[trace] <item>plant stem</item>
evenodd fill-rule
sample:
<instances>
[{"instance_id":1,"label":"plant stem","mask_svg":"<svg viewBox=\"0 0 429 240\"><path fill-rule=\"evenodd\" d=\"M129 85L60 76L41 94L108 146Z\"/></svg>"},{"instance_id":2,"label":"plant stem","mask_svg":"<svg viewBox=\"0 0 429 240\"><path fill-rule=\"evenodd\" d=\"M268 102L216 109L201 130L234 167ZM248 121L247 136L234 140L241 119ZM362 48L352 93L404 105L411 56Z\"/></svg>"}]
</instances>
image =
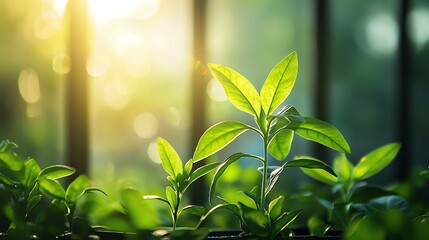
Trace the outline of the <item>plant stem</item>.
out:
<instances>
[{"instance_id":1,"label":"plant stem","mask_svg":"<svg viewBox=\"0 0 429 240\"><path fill-rule=\"evenodd\" d=\"M265 191L267 184L268 166L268 142L265 140L268 138L264 137L264 141L263 158L263 163L262 182L260 192L260 200L261 212L264 212L265 208Z\"/></svg>"}]
</instances>

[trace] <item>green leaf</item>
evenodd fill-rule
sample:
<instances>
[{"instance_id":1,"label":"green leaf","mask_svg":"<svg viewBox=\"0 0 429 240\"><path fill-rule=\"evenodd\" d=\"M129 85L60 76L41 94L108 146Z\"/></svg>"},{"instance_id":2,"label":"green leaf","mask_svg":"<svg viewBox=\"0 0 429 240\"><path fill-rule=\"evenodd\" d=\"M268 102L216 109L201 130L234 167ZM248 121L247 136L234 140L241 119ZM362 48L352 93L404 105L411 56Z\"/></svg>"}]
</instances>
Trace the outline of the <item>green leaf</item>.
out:
<instances>
[{"instance_id":1,"label":"green leaf","mask_svg":"<svg viewBox=\"0 0 429 240\"><path fill-rule=\"evenodd\" d=\"M226 121L214 125L204 132L199 141L197 145L196 149L194 153L193 160L195 162L199 161L215 153L220 150L226 146L242 133L251 128L244 123L231 121Z\"/></svg>"},{"instance_id":2,"label":"green leaf","mask_svg":"<svg viewBox=\"0 0 429 240\"><path fill-rule=\"evenodd\" d=\"M296 52L293 52L287 56L276 65L269 74L262 87L261 92L261 103L266 115L270 115L281 103L283 103L290 93L296 80L298 68L298 63L297 56Z\"/></svg>"},{"instance_id":3,"label":"green leaf","mask_svg":"<svg viewBox=\"0 0 429 240\"><path fill-rule=\"evenodd\" d=\"M176 191L175 191L169 186L167 186L166 189L166 197L168 201L170 206L171 206L172 210L176 208L177 204L178 204Z\"/></svg>"},{"instance_id":4,"label":"green leaf","mask_svg":"<svg viewBox=\"0 0 429 240\"><path fill-rule=\"evenodd\" d=\"M67 202L67 203L71 203L74 204L78 198L79 197L81 196L88 187L90 187L89 178L85 175L80 175L80 176L70 183L66 191L65 198Z\"/></svg>"},{"instance_id":5,"label":"green leaf","mask_svg":"<svg viewBox=\"0 0 429 240\"><path fill-rule=\"evenodd\" d=\"M195 216L200 216L200 217L204 215L205 213L205 208L201 206L195 205L187 205L180 211L179 216L185 212L188 214L197 215Z\"/></svg>"},{"instance_id":6,"label":"green leaf","mask_svg":"<svg viewBox=\"0 0 429 240\"><path fill-rule=\"evenodd\" d=\"M300 123L294 122L289 125L288 124L288 128L293 130L299 135L304 138L318 143L338 151L349 154L351 153L350 147L338 129L331 125L323 121L313 118L305 117L305 123Z\"/></svg>"},{"instance_id":7,"label":"green leaf","mask_svg":"<svg viewBox=\"0 0 429 240\"><path fill-rule=\"evenodd\" d=\"M240 218L239 208L234 204L228 203L222 203L212 207L212 208L208 210L206 214L201 217L197 227L198 228L205 219L215 211L222 209L226 209L230 211L238 218Z\"/></svg>"},{"instance_id":8,"label":"green leaf","mask_svg":"<svg viewBox=\"0 0 429 240\"><path fill-rule=\"evenodd\" d=\"M190 177L190 175L192 171L193 166L193 162L192 159L191 159L187 161L183 169L183 175L185 179L189 177Z\"/></svg>"},{"instance_id":9,"label":"green leaf","mask_svg":"<svg viewBox=\"0 0 429 240\"><path fill-rule=\"evenodd\" d=\"M24 162L19 156L14 153L10 152L0 152L0 164L2 163L6 165L10 170L14 171L18 171L24 166Z\"/></svg>"},{"instance_id":10,"label":"green leaf","mask_svg":"<svg viewBox=\"0 0 429 240\"><path fill-rule=\"evenodd\" d=\"M4 184L11 187L17 187L21 185L21 183L20 182L15 180L8 176L3 174L3 173L0 172L0 183Z\"/></svg>"},{"instance_id":11,"label":"green leaf","mask_svg":"<svg viewBox=\"0 0 429 240\"><path fill-rule=\"evenodd\" d=\"M144 198L142 199L149 200L157 200L165 203L169 205L170 205L169 201L159 196L155 195L146 195L142 197Z\"/></svg>"},{"instance_id":12,"label":"green leaf","mask_svg":"<svg viewBox=\"0 0 429 240\"><path fill-rule=\"evenodd\" d=\"M248 113L258 118L259 111L260 113L261 104L259 95L257 91L250 81L239 73L232 69L222 65L214 64L209 64L208 66L212 73L215 78L221 83L230 102L240 110Z\"/></svg>"},{"instance_id":13,"label":"green leaf","mask_svg":"<svg viewBox=\"0 0 429 240\"><path fill-rule=\"evenodd\" d=\"M271 154L274 158L278 160L282 160L286 158L291 150L291 146L293 138L294 135L292 130L285 129L277 133L271 141L268 147L268 149Z\"/></svg>"},{"instance_id":14,"label":"green leaf","mask_svg":"<svg viewBox=\"0 0 429 240\"><path fill-rule=\"evenodd\" d=\"M421 172L420 171L420 176L425 177L423 178L429 179L429 170L425 170Z\"/></svg>"},{"instance_id":15,"label":"green leaf","mask_svg":"<svg viewBox=\"0 0 429 240\"><path fill-rule=\"evenodd\" d=\"M357 179L361 180L372 176L380 171L388 165L396 156L401 146L399 143L390 143L378 148L374 150L368 154L362 157L354 169L353 174L353 179Z\"/></svg>"},{"instance_id":16,"label":"green leaf","mask_svg":"<svg viewBox=\"0 0 429 240\"><path fill-rule=\"evenodd\" d=\"M64 165L54 165L47 167L40 171L39 175L38 176L39 179L42 178L54 180L57 179L72 175L75 171L75 169L71 167Z\"/></svg>"},{"instance_id":17,"label":"green leaf","mask_svg":"<svg viewBox=\"0 0 429 240\"><path fill-rule=\"evenodd\" d=\"M334 170L341 182L348 181L351 177L354 167L353 165L347 158L344 154L342 154L340 155L334 159L333 166L333 168Z\"/></svg>"},{"instance_id":18,"label":"green leaf","mask_svg":"<svg viewBox=\"0 0 429 240\"><path fill-rule=\"evenodd\" d=\"M7 152L8 152L14 149L18 148L18 147L15 143L8 141L10 140L4 139L0 142L0 153Z\"/></svg>"},{"instance_id":19,"label":"green leaf","mask_svg":"<svg viewBox=\"0 0 429 240\"><path fill-rule=\"evenodd\" d=\"M215 162L203 166L195 170L191 175L189 179L189 184L190 184L199 178L209 173L216 168L222 163L220 162Z\"/></svg>"},{"instance_id":20,"label":"green leaf","mask_svg":"<svg viewBox=\"0 0 429 240\"><path fill-rule=\"evenodd\" d=\"M143 230L152 229L157 226L158 226L160 219L158 215L157 209L150 203L144 200L140 191L132 188L125 188L120 190L120 197L122 204L126 210L127 215L130 220L129 220L133 226L139 230ZM159 196L157 199L161 199Z\"/></svg>"},{"instance_id":21,"label":"green leaf","mask_svg":"<svg viewBox=\"0 0 429 240\"><path fill-rule=\"evenodd\" d=\"M27 188L32 188L30 187L34 186L36 180L41 171L40 167L38 165L34 159L29 159L29 160L25 162L25 168L24 179L24 183Z\"/></svg>"},{"instance_id":22,"label":"green leaf","mask_svg":"<svg viewBox=\"0 0 429 240\"><path fill-rule=\"evenodd\" d=\"M300 157L297 157L293 160L289 161L283 165L284 168L289 167L296 167L314 169L320 169L325 171L335 177L337 177L335 173L328 165L321 161L310 157L302 156L298 156Z\"/></svg>"},{"instance_id":23,"label":"green leaf","mask_svg":"<svg viewBox=\"0 0 429 240\"><path fill-rule=\"evenodd\" d=\"M241 217L243 222L246 227L247 231L249 231L255 235L255 236L262 237L267 237L269 234L270 226L271 222L268 216L262 212L258 210L249 207L245 205L240 202L238 202L239 208L241 213Z\"/></svg>"},{"instance_id":24,"label":"green leaf","mask_svg":"<svg viewBox=\"0 0 429 240\"><path fill-rule=\"evenodd\" d=\"M42 195L37 195L33 197L28 201L28 202L26 206L26 214L28 214L40 201L42 197Z\"/></svg>"},{"instance_id":25,"label":"green leaf","mask_svg":"<svg viewBox=\"0 0 429 240\"><path fill-rule=\"evenodd\" d=\"M271 237L274 237L287 227L290 223L294 221L300 213L302 211L298 210L297 211L287 212L284 213L275 221L273 229L271 233Z\"/></svg>"},{"instance_id":26,"label":"green leaf","mask_svg":"<svg viewBox=\"0 0 429 240\"><path fill-rule=\"evenodd\" d=\"M216 185L216 184L218 180L229 166L233 163L240 159L240 158L247 157L258 159L260 160L260 157L254 155L243 153L235 153L229 157L223 162L220 164L213 178L210 186L209 195L209 203L210 203L215 191Z\"/></svg>"},{"instance_id":27,"label":"green leaf","mask_svg":"<svg viewBox=\"0 0 429 240\"><path fill-rule=\"evenodd\" d=\"M178 176L182 174L183 170L182 163L182 161L178 154L175 150L167 141L160 137L158 139L158 153L161 159L162 165L166 172L175 180L176 180Z\"/></svg>"},{"instance_id":28,"label":"green leaf","mask_svg":"<svg viewBox=\"0 0 429 240\"><path fill-rule=\"evenodd\" d=\"M307 175L321 182L325 183L329 185L333 185L337 183L338 182L338 178L335 176L322 169L301 168L302 171ZM307 156L298 156L294 158L297 160L308 159L317 161L323 163L323 162L315 158Z\"/></svg>"},{"instance_id":29,"label":"green leaf","mask_svg":"<svg viewBox=\"0 0 429 240\"><path fill-rule=\"evenodd\" d=\"M63 200L65 197L65 190L57 180L46 178L41 178L38 180L39 186L39 190L45 195L51 197L55 199L59 199Z\"/></svg>"},{"instance_id":30,"label":"green leaf","mask_svg":"<svg viewBox=\"0 0 429 240\"><path fill-rule=\"evenodd\" d=\"M281 216L283 212L282 208L284 199L284 196L280 196L270 202L269 204L269 208L268 209L271 220L274 221Z\"/></svg>"},{"instance_id":31,"label":"green leaf","mask_svg":"<svg viewBox=\"0 0 429 240\"><path fill-rule=\"evenodd\" d=\"M243 191L242 193L254 203L256 208L259 209L259 205L260 206L258 198L254 192L248 191Z\"/></svg>"}]
</instances>

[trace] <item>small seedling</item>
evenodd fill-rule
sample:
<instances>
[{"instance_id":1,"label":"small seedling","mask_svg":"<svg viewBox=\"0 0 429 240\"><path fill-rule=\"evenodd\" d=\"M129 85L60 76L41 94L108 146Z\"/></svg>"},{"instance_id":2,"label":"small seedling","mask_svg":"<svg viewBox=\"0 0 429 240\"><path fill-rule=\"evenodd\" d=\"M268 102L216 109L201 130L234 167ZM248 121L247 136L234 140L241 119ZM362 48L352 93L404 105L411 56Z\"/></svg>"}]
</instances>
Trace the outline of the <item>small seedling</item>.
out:
<instances>
[{"instance_id":1,"label":"small seedling","mask_svg":"<svg viewBox=\"0 0 429 240\"><path fill-rule=\"evenodd\" d=\"M280 110L276 111L288 97L294 85L297 76L298 62L296 52L292 52L277 64L269 74L259 94L255 88L249 80L233 69L219 64L209 64L209 68L214 76L222 85L230 102L239 110L251 115L254 119L256 127L237 121L226 121L218 123L211 127L201 136L193 156L193 161L197 162L214 154L225 147L241 134L247 131L252 131L261 139L262 156L239 152L231 155L218 167L210 187L209 202L214 196L217 181L230 165L242 158L249 158L259 161L262 165L258 170L262 173L260 183L250 191L242 191L254 202L254 206L248 206L242 203L232 204L225 199L212 209L226 208L232 211L238 218L244 231L259 237L272 238L281 232L292 221L298 216L299 210L287 213L282 210L283 196L276 196L271 202L267 204L267 196L277 181L281 172L286 168L293 167L320 169L335 177L333 170L323 162L314 159L296 160L289 161L280 166L270 164L269 155L280 161L284 160L289 154L294 133L304 138L321 144L343 153L350 153L350 147L338 129L327 123L314 118L301 116L295 107L291 105L283 105ZM201 220L205 220L206 215Z\"/></svg>"}]
</instances>

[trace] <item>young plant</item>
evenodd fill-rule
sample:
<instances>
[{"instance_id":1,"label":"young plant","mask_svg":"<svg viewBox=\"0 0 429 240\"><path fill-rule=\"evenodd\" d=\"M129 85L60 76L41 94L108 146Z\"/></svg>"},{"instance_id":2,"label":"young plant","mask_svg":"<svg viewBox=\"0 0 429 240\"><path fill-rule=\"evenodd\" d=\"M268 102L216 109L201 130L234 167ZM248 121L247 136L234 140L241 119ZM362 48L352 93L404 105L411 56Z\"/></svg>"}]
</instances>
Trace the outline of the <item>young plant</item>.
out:
<instances>
[{"instance_id":1,"label":"young plant","mask_svg":"<svg viewBox=\"0 0 429 240\"><path fill-rule=\"evenodd\" d=\"M318 203L328 210L330 226L325 226L317 230L318 226L309 226L315 234L321 234L330 227L343 230L349 227L352 222L358 221L368 214L379 209L386 209L396 207L406 212L410 210L406 201L393 192L381 187L366 184L362 181L373 176L381 171L393 161L397 154L401 146L399 143L389 143L374 150L362 157L358 163L354 165L349 161L345 155L341 155L335 158L333 162L333 169L336 176L331 175L316 169L302 169L302 171L311 177L332 187L332 193L337 194L337 198L330 200L317 197L311 194L307 194L312 198L315 198ZM313 159L312 157L300 156L295 158L296 160L303 159Z\"/></svg>"},{"instance_id":2,"label":"young plant","mask_svg":"<svg viewBox=\"0 0 429 240\"><path fill-rule=\"evenodd\" d=\"M282 211L283 196L275 197L273 201L267 204L267 196L277 180L280 174L285 168L294 167L320 169L335 177L335 173L324 163L315 159L295 160L289 161L280 166L270 165L269 156L273 156L277 160L282 161L288 156L293 138L295 133L304 138L321 144L343 153L350 153L350 147L338 129L327 123L311 117L302 117L293 105L284 105L280 110L276 111L288 97L294 85L297 76L298 64L296 52L292 52L277 64L268 75L259 94L249 80L233 69L219 64L209 64L208 66L214 76L222 85L230 102L241 111L251 115L254 119L256 126L252 126L238 121L226 121L216 124L208 129L201 137L194 153L193 161L197 162L214 154L228 145L237 137L247 131L253 131L261 140L262 156L239 152L231 155L218 167L210 187L209 202L214 195L217 181L231 164L242 158L250 158L259 161L262 165L258 169L262 174L260 182L252 191L245 191L246 196L254 202L254 206L247 206L241 203L235 205L228 203L224 198L224 203L213 208L221 207L230 209L238 218L244 231L260 237L273 237L283 230L299 213L299 211L288 213Z\"/></svg>"},{"instance_id":3,"label":"young plant","mask_svg":"<svg viewBox=\"0 0 429 240\"><path fill-rule=\"evenodd\" d=\"M41 169L33 158L24 160L13 151L17 148L17 145L7 140L0 141L0 212L8 221L6 232L11 239L28 239L34 235L40 238L47 239L52 239L59 235L72 232L75 227L85 225L89 228L88 222L79 217L75 216L76 205L77 201L84 193L94 191L100 191L102 190L90 187L88 178L82 175L77 178L65 189L58 180L71 175L76 171L72 168L64 165L54 165Z\"/></svg>"},{"instance_id":4,"label":"young plant","mask_svg":"<svg viewBox=\"0 0 429 240\"><path fill-rule=\"evenodd\" d=\"M184 167L181 159L175 150L167 141L162 138L158 138L158 153L161 159L161 162L164 169L169 175L167 179L171 184L171 186L167 186L165 192L166 198L154 195L150 195L144 196L144 199L155 199L163 202L168 205L171 214L173 225L172 223L173 233L176 229L179 218L184 212L195 215L201 216L205 213L205 209L203 206L193 205L189 205L181 208L181 202L184 196L185 192L192 183L201 177L218 167L220 163L215 162L215 163L208 164L199 168L192 172L193 165L193 161L187 161Z\"/></svg>"}]
</instances>

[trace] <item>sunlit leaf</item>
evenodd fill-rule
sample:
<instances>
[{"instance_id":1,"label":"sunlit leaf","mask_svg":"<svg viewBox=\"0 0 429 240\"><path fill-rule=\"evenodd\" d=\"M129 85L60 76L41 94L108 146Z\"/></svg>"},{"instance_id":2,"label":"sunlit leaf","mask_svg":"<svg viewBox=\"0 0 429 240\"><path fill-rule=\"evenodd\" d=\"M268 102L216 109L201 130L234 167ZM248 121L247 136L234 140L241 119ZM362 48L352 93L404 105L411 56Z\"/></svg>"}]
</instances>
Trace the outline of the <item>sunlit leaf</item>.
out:
<instances>
[{"instance_id":1,"label":"sunlit leaf","mask_svg":"<svg viewBox=\"0 0 429 240\"><path fill-rule=\"evenodd\" d=\"M192 159L191 159L187 161L183 169L183 174L184 178L188 178L190 175L192 170L193 164L193 163Z\"/></svg>"},{"instance_id":2,"label":"sunlit leaf","mask_svg":"<svg viewBox=\"0 0 429 240\"><path fill-rule=\"evenodd\" d=\"M297 75L298 67L298 63L297 56L296 52L292 52L282 60L272 69L264 83L261 90L261 100L262 106L266 114L269 115L287 98L291 91L295 82Z\"/></svg>"},{"instance_id":3,"label":"sunlit leaf","mask_svg":"<svg viewBox=\"0 0 429 240\"><path fill-rule=\"evenodd\" d=\"M323 169L311 168L301 168L302 171L309 176L319 181L327 184L332 185L336 184L338 182L338 178L330 173ZM295 157L296 160L303 159L308 159L313 160L324 163L323 162L315 158L307 156L299 156Z\"/></svg>"},{"instance_id":4,"label":"sunlit leaf","mask_svg":"<svg viewBox=\"0 0 429 240\"><path fill-rule=\"evenodd\" d=\"M61 178L72 175L75 171L75 169L71 167L64 165L53 165L43 169L39 174L38 178L43 178L50 179L52 180Z\"/></svg>"},{"instance_id":5,"label":"sunlit leaf","mask_svg":"<svg viewBox=\"0 0 429 240\"><path fill-rule=\"evenodd\" d=\"M149 200L158 200L162 202L167 203L169 205L171 204L165 199L159 196L155 195L146 195L142 197L144 198L142 199Z\"/></svg>"},{"instance_id":6,"label":"sunlit leaf","mask_svg":"<svg viewBox=\"0 0 429 240\"><path fill-rule=\"evenodd\" d=\"M209 64L208 66L212 73L215 78L221 83L230 102L240 110L248 113L256 117L257 117L260 111L261 105L260 99L259 95L257 91L250 81L239 73L232 69L222 65L214 64Z\"/></svg>"},{"instance_id":7,"label":"sunlit leaf","mask_svg":"<svg viewBox=\"0 0 429 240\"><path fill-rule=\"evenodd\" d=\"M247 157L258 159L260 159L259 157L254 155L243 153L236 153L227 158L218 168L216 171L211 183L209 193L209 204L215 192L216 185L218 180L230 165L240 159L240 158Z\"/></svg>"},{"instance_id":8,"label":"sunlit leaf","mask_svg":"<svg viewBox=\"0 0 429 240\"><path fill-rule=\"evenodd\" d=\"M277 133L273 139L271 141L268 147L268 149L271 154L274 158L278 160L282 160L286 158L291 150L291 146L294 134L292 130L285 129Z\"/></svg>"},{"instance_id":9,"label":"sunlit leaf","mask_svg":"<svg viewBox=\"0 0 429 240\"><path fill-rule=\"evenodd\" d=\"M14 171L18 171L24 166L24 162L17 154L10 152L0 152L0 164L2 163L6 165L10 170Z\"/></svg>"},{"instance_id":10,"label":"sunlit leaf","mask_svg":"<svg viewBox=\"0 0 429 240\"><path fill-rule=\"evenodd\" d=\"M316 142L333 149L345 153L350 154L351 152L350 148L347 142L342 135L339 130L332 125L323 121L314 118L305 117L305 123L292 123L287 127L293 130L300 136L306 139Z\"/></svg>"},{"instance_id":11,"label":"sunlit leaf","mask_svg":"<svg viewBox=\"0 0 429 240\"><path fill-rule=\"evenodd\" d=\"M303 156L299 156L295 158L294 159L294 160L289 161L283 165L284 168L289 167L296 167L312 169L320 169L325 171L335 177L336 177L336 175L334 171L328 165L321 161L310 157Z\"/></svg>"},{"instance_id":12,"label":"sunlit leaf","mask_svg":"<svg viewBox=\"0 0 429 240\"><path fill-rule=\"evenodd\" d=\"M193 160L195 162L199 161L215 153L225 147L237 137L245 131L251 128L244 123L231 121L225 121L217 124L211 127L203 133L197 145L196 149L194 153Z\"/></svg>"},{"instance_id":13,"label":"sunlit leaf","mask_svg":"<svg viewBox=\"0 0 429 240\"><path fill-rule=\"evenodd\" d=\"M353 179L357 179L361 180L372 176L380 171L388 165L396 156L401 146L399 143L391 143L382 146L372 151L366 155L362 157L354 169L353 174Z\"/></svg>"},{"instance_id":14,"label":"sunlit leaf","mask_svg":"<svg viewBox=\"0 0 429 240\"><path fill-rule=\"evenodd\" d=\"M0 142L0 153L7 152L8 152L14 149L18 148L17 144L14 143L9 141L10 140L4 139Z\"/></svg>"},{"instance_id":15,"label":"sunlit leaf","mask_svg":"<svg viewBox=\"0 0 429 240\"><path fill-rule=\"evenodd\" d=\"M51 197L55 199L64 199L65 197L65 191L64 189L58 181L53 179L47 178L41 178L38 180L39 186L39 190L45 195Z\"/></svg>"},{"instance_id":16,"label":"sunlit leaf","mask_svg":"<svg viewBox=\"0 0 429 240\"><path fill-rule=\"evenodd\" d=\"M274 237L287 227L290 223L294 221L300 213L302 211L298 210L297 211L287 212L283 213L274 223L274 226L271 233L271 237Z\"/></svg>"},{"instance_id":17,"label":"sunlit leaf","mask_svg":"<svg viewBox=\"0 0 429 240\"><path fill-rule=\"evenodd\" d=\"M182 161L178 154L175 150L167 141L160 137L158 139L158 153L161 159L162 165L165 170L173 179L177 179L178 176L183 173Z\"/></svg>"},{"instance_id":18,"label":"sunlit leaf","mask_svg":"<svg viewBox=\"0 0 429 240\"><path fill-rule=\"evenodd\" d=\"M347 158L344 154L340 154L339 156L335 158L333 164L333 168L338 177L341 181L345 181L349 180L352 174L354 167L353 165Z\"/></svg>"},{"instance_id":19,"label":"sunlit leaf","mask_svg":"<svg viewBox=\"0 0 429 240\"><path fill-rule=\"evenodd\" d=\"M269 207L268 209L271 220L275 220L279 217L280 217L283 212L283 205L284 197L282 196L280 196L276 198L269 203Z\"/></svg>"},{"instance_id":20,"label":"sunlit leaf","mask_svg":"<svg viewBox=\"0 0 429 240\"><path fill-rule=\"evenodd\" d=\"M66 191L65 198L68 203L75 203L78 197L82 195L85 189L89 187L90 186L89 179L86 175L81 175L78 177L70 183Z\"/></svg>"},{"instance_id":21,"label":"sunlit leaf","mask_svg":"<svg viewBox=\"0 0 429 240\"><path fill-rule=\"evenodd\" d=\"M176 205L177 207L178 202L177 198L176 191L175 191L169 186L167 186L166 189L166 197L168 201L169 202L172 209L175 209Z\"/></svg>"},{"instance_id":22,"label":"sunlit leaf","mask_svg":"<svg viewBox=\"0 0 429 240\"><path fill-rule=\"evenodd\" d=\"M38 165L34 159L30 159L25 162L24 182L24 183L27 188L31 188L34 184L37 178L41 171L40 167Z\"/></svg>"}]
</instances>

